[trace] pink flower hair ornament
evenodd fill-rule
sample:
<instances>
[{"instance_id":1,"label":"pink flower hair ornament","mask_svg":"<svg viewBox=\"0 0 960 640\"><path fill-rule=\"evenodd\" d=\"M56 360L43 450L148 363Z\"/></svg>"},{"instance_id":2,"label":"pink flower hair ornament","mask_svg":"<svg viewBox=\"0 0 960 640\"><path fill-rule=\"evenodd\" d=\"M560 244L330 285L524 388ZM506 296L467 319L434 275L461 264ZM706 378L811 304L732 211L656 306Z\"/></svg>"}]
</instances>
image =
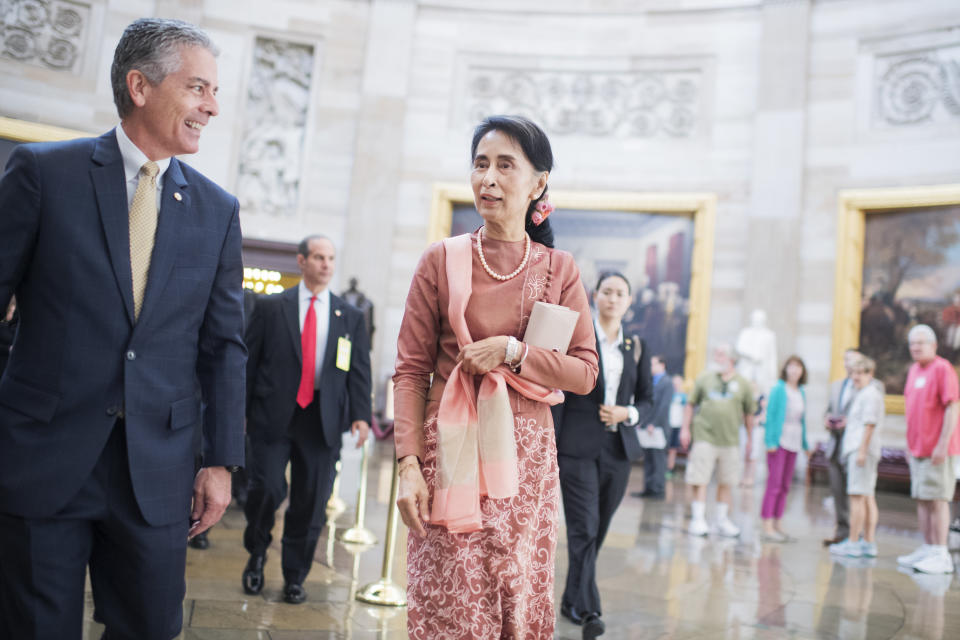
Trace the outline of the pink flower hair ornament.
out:
<instances>
[{"instance_id":1,"label":"pink flower hair ornament","mask_svg":"<svg viewBox=\"0 0 960 640\"><path fill-rule=\"evenodd\" d=\"M554 205L549 201L547 196L545 194L536 205L534 211L531 215L531 221L538 226L543 223L555 209Z\"/></svg>"}]
</instances>

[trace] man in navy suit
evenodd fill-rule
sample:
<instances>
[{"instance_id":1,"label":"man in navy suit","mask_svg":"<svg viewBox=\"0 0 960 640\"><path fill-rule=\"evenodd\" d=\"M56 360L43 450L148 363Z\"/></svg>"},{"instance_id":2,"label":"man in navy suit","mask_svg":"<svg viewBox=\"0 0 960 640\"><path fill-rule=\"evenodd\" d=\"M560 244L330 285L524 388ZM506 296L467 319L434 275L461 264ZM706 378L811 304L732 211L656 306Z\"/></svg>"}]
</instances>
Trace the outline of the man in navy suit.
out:
<instances>
[{"instance_id":1,"label":"man in navy suit","mask_svg":"<svg viewBox=\"0 0 960 640\"><path fill-rule=\"evenodd\" d=\"M244 365L241 242L237 199L173 156L197 152L202 129L218 111L216 50L207 35L192 25L172 20L142 19L127 27L116 49L111 76L120 125L98 138L18 146L0 182L0 309L15 293L22 321L0 389L0 637L21 640L82 638L85 575L88 565L98 618L105 624L104 639L170 640L181 631L187 539L217 522L230 500L230 470L243 462ZM202 468L194 475L197 445L201 448Z\"/></svg>"},{"instance_id":2,"label":"man in navy suit","mask_svg":"<svg viewBox=\"0 0 960 640\"><path fill-rule=\"evenodd\" d=\"M263 571L277 509L288 493L284 468L290 463L289 504L284 517L281 564L284 578L284 601L298 605L307 599L302 585L311 567L318 539L326 521L326 507L331 491L343 433L349 428L358 438L358 448L367 440L371 415L369 341L362 313L329 291L337 254L330 239L314 234L299 244L297 260L303 277L298 286L258 300L245 334L250 355L247 367L247 426L252 452L247 501L244 510L248 521L243 540L250 557L241 579L246 594L259 594L264 583Z\"/></svg>"}]
</instances>

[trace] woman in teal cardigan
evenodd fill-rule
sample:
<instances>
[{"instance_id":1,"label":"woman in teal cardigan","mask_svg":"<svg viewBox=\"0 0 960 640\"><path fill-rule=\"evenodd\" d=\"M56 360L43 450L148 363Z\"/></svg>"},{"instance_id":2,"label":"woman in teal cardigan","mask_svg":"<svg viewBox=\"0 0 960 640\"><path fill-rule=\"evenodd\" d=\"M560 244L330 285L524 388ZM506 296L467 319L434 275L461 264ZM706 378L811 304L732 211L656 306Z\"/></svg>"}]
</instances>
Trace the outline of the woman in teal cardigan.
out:
<instances>
[{"instance_id":1,"label":"woman in teal cardigan","mask_svg":"<svg viewBox=\"0 0 960 640\"><path fill-rule=\"evenodd\" d=\"M794 540L782 530L780 524L791 482L798 450L809 451L807 440L805 419L806 401L804 387L807 377L807 370L801 358L794 355L787 359L782 369L779 380L770 392L766 414L765 441L767 452L768 475L761 513L764 529L764 539L773 542L786 542Z\"/></svg>"}]
</instances>

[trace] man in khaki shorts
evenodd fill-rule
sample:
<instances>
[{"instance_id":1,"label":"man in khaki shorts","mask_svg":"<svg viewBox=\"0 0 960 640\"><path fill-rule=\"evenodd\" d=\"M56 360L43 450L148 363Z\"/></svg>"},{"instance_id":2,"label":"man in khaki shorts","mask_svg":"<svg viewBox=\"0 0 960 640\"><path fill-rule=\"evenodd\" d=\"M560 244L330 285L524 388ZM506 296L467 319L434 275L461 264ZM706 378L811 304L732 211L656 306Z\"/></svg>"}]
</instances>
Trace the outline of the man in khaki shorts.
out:
<instances>
[{"instance_id":1,"label":"man in khaki shorts","mask_svg":"<svg viewBox=\"0 0 960 640\"><path fill-rule=\"evenodd\" d=\"M732 504L731 487L739 481L741 462L739 458L739 426L744 423L748 436L746 450L748 456L751 449L751 436L756 406L749 382L737 373L735 352L729 344L721 344L714 349L713 358L717 369L704 372L696 379L694 388L684 412L684 418L680 436L682 447L689 448L691 440L691 423L693 445L688 454L686 480L692 491L691 520L688 530L691 535L706 536L710 530L705 518L706 489L716 467L717 473L717 508L715 529L718 534L729 537L737 537L741 531L729 518L729 510Z\"/></svg>"},{"instance_id":2,"label":"man in khaki shorts","mask_svg":"<svg viewBox=\"0 0 960 640\"><path fill-rule=\"evenodd\" d=\"M925 573L952 574L954 567L946 546L949 526L949 504L954 494L956 479L954 468L955 457L960 455L960 430L957 425L960 414L960 396L957 373L948 361L936 355L937 343L935 332L928 325L917 325L908 333L909 349L914 362L909 371L904 392L907 427L907 442L910 454L911 496L918 501L918 516L925 543L911 554L898 557L898 564Z\"/></svg>"}]
</instances>

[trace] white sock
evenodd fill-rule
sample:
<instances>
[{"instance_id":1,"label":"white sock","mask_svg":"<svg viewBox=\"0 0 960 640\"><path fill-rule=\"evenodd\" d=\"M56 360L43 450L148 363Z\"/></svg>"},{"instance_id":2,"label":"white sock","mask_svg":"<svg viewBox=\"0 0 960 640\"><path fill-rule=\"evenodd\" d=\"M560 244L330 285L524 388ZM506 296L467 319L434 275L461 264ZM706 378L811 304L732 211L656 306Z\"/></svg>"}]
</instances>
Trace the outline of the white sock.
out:
<instances>
[{"instance_id":1,"label":"white sock","mask_svg":"<svg viewBox=\"0 0 960 640\"><path fill-rule=\"evenodd\" d=\"M691 519L695 521L705 521L705 502L693 501L691 504Z\"/></svg>"},{"instance_id":2,"label":"white sock","mask_svg":"<svg viewBox=\"0 0 960 640\"><path fill-rule=\"evenodd\" d=\"M717 519L718 522L722 522L728 519L728 511L729 505L723 502L719 502L716 509Z\"/></svg>"}]
</instances>

